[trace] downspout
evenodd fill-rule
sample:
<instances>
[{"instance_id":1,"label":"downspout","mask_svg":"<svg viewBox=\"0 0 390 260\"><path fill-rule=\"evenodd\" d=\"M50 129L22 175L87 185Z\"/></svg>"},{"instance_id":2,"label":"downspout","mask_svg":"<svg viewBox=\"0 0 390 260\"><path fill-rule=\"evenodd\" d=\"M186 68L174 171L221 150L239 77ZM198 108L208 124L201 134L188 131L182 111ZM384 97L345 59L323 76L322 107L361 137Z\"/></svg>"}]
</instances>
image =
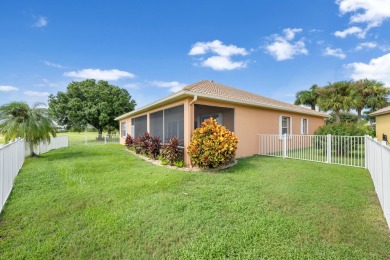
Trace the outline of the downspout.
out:
<instances>
[{"instance_id":1,"label":"downspout","mask_svg":"<svg viewBox=\"0 0 390 260\"><path fill-rule=\"evenodd\" d=\"M192 101L190 102L189 106L190 106L195 102L197 101L198 96L196 95L194 95L194 97Z\"/></svg>"}]
</instances>

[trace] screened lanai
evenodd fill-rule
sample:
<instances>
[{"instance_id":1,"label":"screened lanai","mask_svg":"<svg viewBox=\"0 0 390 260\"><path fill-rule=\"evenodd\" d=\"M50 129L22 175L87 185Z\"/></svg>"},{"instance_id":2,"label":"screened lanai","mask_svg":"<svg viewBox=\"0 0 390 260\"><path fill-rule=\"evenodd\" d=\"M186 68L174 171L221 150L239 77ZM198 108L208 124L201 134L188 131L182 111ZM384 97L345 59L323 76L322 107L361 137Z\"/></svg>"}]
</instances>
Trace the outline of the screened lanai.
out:
<instances>
[{"instance_id":1,"label":"screened lanai","mask_svg":"<svg viewBox=\"0 0 390 260\"><path fill-rule=\"evenodd\" d=\"M184 145L184 105L180 105L171 108L165 109L151 113L150 112L149 118L150 122L149 131L152 136L159 136L162 141L167 142L170 138L174 137L178 137L180 141L180 145ZM145 128L142 130L146 130L146 126Z\"/></svg>"},{"instance_id":2,"label":"screened lanai","mask_svg":"<svg viewBox=\"0 0 390 260\"><path fill-rule=\"evenodd\" d=\"M195 104L194 119L194 128L195 128L199 127L201 123L207 119L211 118L210 117L215 119L218 123L224 126L229 130L233 132L234 130L234 110L233 108L223 107L211 106L205 105Z\"/></svg>"}]
</instances>

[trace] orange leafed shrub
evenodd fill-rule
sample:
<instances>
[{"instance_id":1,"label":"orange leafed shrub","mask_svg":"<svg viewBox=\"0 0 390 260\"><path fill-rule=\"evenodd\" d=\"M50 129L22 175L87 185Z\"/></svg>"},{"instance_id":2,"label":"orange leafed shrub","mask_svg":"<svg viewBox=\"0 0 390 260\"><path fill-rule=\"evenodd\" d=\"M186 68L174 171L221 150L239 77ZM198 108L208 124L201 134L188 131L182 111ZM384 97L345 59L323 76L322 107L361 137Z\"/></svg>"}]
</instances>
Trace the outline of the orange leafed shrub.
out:
<instances>
[{"instance_id":1,"label":"orange leafed shrub","mask_svg":"<svg viewBox=\"0 0 390 260\"><path fill-rule=\"evenodd\" d=\"M191 141L187 149L193 165L203 168L215 168L226 164L230 162L234 159L237 146L239 140L235 135L224 127L218 124L214 119L210 118L202 123L200 127L195 130L191 138Z\"/></svg>"}]
</instances>

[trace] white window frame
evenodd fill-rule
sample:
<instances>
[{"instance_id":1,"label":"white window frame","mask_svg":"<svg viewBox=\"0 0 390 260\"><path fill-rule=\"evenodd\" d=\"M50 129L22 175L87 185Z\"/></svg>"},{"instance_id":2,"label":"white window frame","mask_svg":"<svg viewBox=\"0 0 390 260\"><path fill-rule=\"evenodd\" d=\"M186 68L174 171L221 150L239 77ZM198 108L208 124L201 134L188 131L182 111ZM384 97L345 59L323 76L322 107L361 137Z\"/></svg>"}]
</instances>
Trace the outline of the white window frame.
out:
<instances>
[{"instance_id":1,"label":"white window frame","mask_svg":"<svg viewBox=\"0 0 390 260\"><path fill-rule=\"evenodd\" d=\"M279 133L280 139L282 139L283 133L282 128L282 124L283 118L289 118L290 125L289 126L289 131L290 129L289 133L287 133L288 138L291 138L292 132L292 117L290 116L280 115L279 118Z\"/></svg>"},{"instance_id":2,"label":"white window frame","mask_svg":"<svg viewBox=\"0 0 390 260\"><path fill-rule=\"evenodd\" d=\"M307 118L301 118L301 135L308 135L309 133L309 119ZM306 119L306 129L304 129L304 122Z\"/></svg>"},{"instance_id":3,"label":"white window frame","mask_svg":"<svg viewBox=\"0 0 390 260\"><path fill-rule=\"evenodd\" d=\"M127 138L127 121L123 121L125 122L121 122L121 136L125 138L126 136ZM122 134L124 131L125 134L124 135ZM124 128L123 130L123 126L124 124Z\"/></svg>"}]
</instances>

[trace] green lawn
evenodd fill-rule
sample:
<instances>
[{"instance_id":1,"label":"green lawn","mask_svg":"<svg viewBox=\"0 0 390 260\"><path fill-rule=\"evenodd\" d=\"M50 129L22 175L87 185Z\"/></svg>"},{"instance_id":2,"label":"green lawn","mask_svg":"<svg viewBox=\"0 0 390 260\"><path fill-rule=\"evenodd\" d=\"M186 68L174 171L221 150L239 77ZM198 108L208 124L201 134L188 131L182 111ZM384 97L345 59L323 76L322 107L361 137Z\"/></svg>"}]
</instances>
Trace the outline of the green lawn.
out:
<instances>
[{"instance_id":1,"label":"green lawn","mask_svg":"<svg viewBox=\"0 0 390 260\"><path fill-rule=\"evenodd\" d=\"M384 219L368 172L363 169L268 157L253 157L239 160L236 166L219 174L197 173L187 173L151 165L128 153L120 145L86 146L81 145L52 151L37 158L28 158L16 180L13 192L0 217L0 259L58 258L104 259L111 258L140 259L155 259L290 258L373 259L377 258L388 259L390 255L390 234Z\"/></svg>"}]
</instances>

